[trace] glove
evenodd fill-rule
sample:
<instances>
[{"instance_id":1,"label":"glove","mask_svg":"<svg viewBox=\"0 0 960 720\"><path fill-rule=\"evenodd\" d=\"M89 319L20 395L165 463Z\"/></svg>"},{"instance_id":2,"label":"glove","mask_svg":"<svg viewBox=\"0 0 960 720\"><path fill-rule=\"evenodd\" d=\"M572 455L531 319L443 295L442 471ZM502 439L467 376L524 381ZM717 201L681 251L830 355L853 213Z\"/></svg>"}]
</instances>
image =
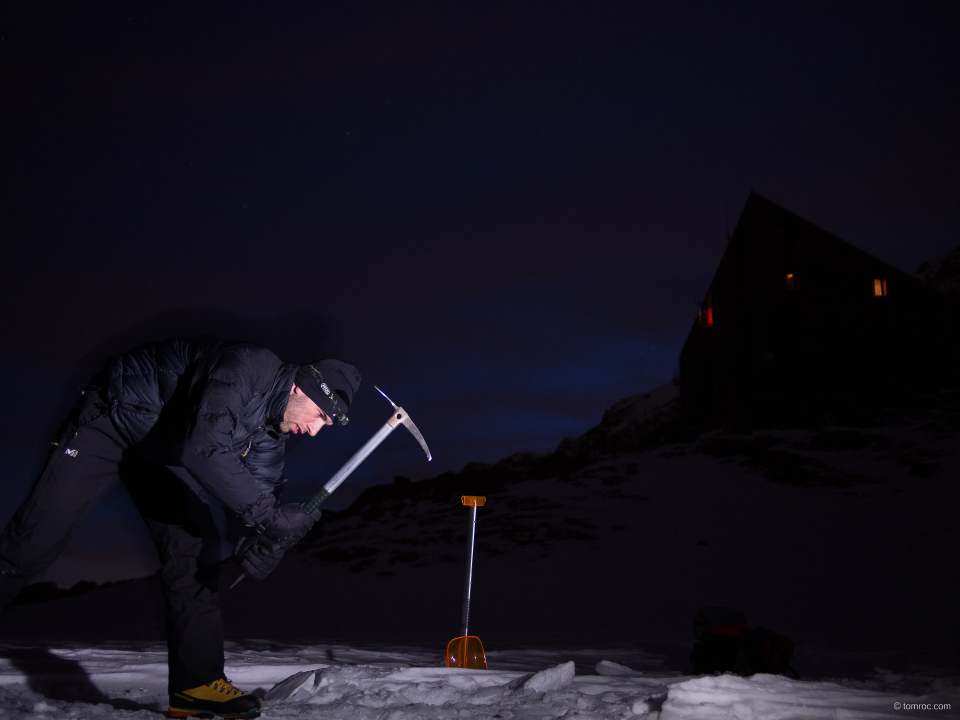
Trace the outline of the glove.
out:
<instances>
[{"instance_id":1,"label":"glove","mask_svg":"<svg viewBox=\"0 0 960 720\"><path fill-rule=\"evenodd\" d=\"M286 503L279 506L270 523L262 530L262 536L281 545L285 551L292 547L306 535L321 515L319 508L309 515L303 511L303 503Z\"/></svg>"},{"instance_id":2,"label":"glove","mask_svg":"<svg viewBox=\"0 0 960 720\"><path fill-rule=\"evenodd\" d=\"M285 550L279 543L268 539L263 536L259 536L249 545L240 558L239 564L245 573L258 581L264 580L275 568L282 558Z\"/></svg>"},{"instance_id":3,"label":"glove","mask_svg":"<svg viewBox=\"0 0 960 720\"><path fill-rule=\"evenodd\" d=\"M285 552L305 536L322 514L319 508L309 515L302 510L302 503L287 503L280 506L268 526L262 529L261 533L243 552L240 564L244 571L259 581L265 579L279 563Z\"/></svg>"}]
</instances>

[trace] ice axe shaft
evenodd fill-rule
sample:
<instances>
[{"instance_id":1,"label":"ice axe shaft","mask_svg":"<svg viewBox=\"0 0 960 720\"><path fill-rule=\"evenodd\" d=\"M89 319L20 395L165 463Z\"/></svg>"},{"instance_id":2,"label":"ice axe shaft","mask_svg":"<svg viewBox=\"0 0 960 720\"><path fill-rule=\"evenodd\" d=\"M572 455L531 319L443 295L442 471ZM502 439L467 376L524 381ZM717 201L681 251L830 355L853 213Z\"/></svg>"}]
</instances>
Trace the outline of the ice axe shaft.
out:
<instances>
[{"instance_id":1,"label":"ice axe shaft","mask_svg":"<svg viewBox=\"0 0 960 720\"><path fill-rule=\"evenodd\" d=\"M425 452L428 461L432 460L432 455L420 432L404 409L396 405L378 388L374 386L394 408L394 412L387 421L337 472L304 506L304 511L309 514L318 508L336 489L384 440L397 426L404 425L418 441Z\"/></svg>"},{"instance_id":2,"label":"ice axe shaft","mask_svg":"<svg viewBox=\"0 0 960 720\"><path fill-rule=\"evenodd\" d=\"M418 441L426 454L428 462L432 460L432 455L421 433L403 408L398 406L378 388L374 386L393 407L393 413L387 421L325 484L322 489L303 505L303 511L308 514L312 513L322 505L327 499L384 440L397 427L403 424ZM244 578L246 574L242 574L230 585L231 589Z\"/></svg>"}]
</instances>

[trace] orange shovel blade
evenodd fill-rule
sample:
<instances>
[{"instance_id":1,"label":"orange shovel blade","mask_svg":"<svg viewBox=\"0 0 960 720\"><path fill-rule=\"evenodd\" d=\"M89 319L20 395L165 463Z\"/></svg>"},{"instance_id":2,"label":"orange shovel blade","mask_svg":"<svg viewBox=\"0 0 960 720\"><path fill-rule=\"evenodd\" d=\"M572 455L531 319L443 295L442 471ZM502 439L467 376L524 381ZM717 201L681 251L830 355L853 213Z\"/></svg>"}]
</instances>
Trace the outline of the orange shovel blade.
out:
<instances>
[{"instance_id":1,"label":"orange shovel blade","mask_svg":"<svg viewBox=\"0 0 960 720\"><path fill-rule=\"evenodd\" d=\"M488 669L483 647L479 638L474 636L463 636L452 639L446 649L446 666L473 669Z\"/></svg>"}]
</instances>

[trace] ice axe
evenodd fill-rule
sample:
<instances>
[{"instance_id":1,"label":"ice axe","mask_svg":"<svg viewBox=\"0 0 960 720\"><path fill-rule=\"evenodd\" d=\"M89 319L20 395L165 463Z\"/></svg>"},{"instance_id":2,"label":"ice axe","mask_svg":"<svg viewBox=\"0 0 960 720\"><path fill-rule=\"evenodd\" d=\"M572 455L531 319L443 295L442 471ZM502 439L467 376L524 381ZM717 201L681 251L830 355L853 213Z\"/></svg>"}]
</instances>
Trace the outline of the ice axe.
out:
<instances>
[{"instance_id":1,"label":"ice axe","mask_svg":"<svg viewBox=\"0 0 960 720\"><path fill-rule=\"evenodd\" d=\"M325 484L322 489L303 505L303 511L308 514L319 508L336 489L385 439L397 426L403 425L417 440L425 452L428 461L432 461L432 455L422 435L408 414L403 408L398 406L378 388L374 386L377 391L393 406L393 413L387 421ZM242 574L230 585L231 589L244 578L246 574Z\"/></svg>"},{"instance_id":2,"label":"ice axe","mask_svg":"<svg viewBox=\"0 0 960 720\"><path fill-rule=\"evenodd\" d=\"M446 666L475 669L488 669L483 646L478 637L468 635L475 533L476 527L477 507L485 504L486 498L482 496L461 496L461 503L470 508L467 564L464 587L464 595L461 630L461 636L455 638L448 644L446 652Z\"/></svg>"}]
</instances>

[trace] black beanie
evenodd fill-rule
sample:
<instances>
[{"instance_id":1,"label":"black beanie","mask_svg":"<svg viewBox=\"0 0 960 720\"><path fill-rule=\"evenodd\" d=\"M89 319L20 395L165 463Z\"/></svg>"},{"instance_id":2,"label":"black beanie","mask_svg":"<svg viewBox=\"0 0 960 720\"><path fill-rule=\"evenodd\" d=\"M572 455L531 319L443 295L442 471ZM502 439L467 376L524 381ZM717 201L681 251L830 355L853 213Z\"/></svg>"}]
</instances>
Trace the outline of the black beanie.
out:
<instances>
[{"instance_id":1,"label":"black beanie","mask_svg":"<svg viewBox=\"0 0 960 720\"><path fill-rule=\"evenodd\" d=\"M361 377L356 367L347 363L332 359L325 359L309 365L300 365L295 378L296 385L329 416L342 426L348 423L347 414L352 401L353 393L359 388Z\"/></svg>"}]
</instances>

